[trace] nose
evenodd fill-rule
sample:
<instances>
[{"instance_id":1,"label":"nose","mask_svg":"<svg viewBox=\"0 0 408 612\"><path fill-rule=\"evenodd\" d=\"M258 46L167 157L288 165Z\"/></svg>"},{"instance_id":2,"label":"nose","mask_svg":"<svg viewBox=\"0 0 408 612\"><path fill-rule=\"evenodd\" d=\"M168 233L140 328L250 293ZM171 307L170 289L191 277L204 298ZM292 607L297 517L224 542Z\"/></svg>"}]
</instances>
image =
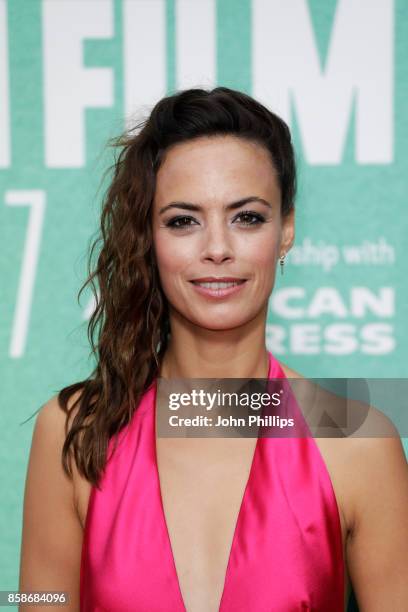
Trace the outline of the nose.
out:
<instances>
[{"instance_id":1,"label":"nose","mask_svg":"<svg viewBox=\"0 0 408 612\"><path fill-rule=\"evenodd\" d=\"M221 263L233 259L233 250L231 240L231 236L229 236L228 229L223 222L215 222L208 225L207 230L204 236L204 247L202 253L202 257L203 261L211 261L217 263Z\"/></svg>"}]
</instances>

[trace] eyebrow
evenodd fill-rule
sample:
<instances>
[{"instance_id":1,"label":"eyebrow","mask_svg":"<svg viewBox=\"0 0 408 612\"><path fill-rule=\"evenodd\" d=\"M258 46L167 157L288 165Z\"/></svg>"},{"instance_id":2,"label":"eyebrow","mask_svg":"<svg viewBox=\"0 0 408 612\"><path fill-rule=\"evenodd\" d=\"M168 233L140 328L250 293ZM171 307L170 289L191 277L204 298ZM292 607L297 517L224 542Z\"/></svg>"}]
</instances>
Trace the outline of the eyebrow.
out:
<instances>
[{"instance_id":1,"label":"eyebrow","mask_svg":"<svg viewBox=\"0 0 408 612\"><path fill-rule=\"evenodd\" d=\"M249 196L228 204L224 206L224 210L231 210L239 208L250 202L258 202L262 204L271 209L272 209L272 205L266 200L262 198L255 196ZM201 206L187 202L179 201L174 201L161 208L159 211L159 215L163 214L163 213L169 209L176 208L192 211L202 211L203 209Z\"/></svg>"}]
</instances>

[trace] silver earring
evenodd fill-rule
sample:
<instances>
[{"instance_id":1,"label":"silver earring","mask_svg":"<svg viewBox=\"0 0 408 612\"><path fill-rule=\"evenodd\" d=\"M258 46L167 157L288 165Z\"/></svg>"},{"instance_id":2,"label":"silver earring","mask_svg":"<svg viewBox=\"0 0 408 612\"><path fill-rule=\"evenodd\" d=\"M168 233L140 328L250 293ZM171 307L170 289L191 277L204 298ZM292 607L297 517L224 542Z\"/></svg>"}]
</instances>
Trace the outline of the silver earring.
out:
<instances>
[{"instance_id":1,"label":"silver earring","mask_svg":"<svg viewBox=\"0 0 408 612\"><path fill-rule=\"evenodd\" d=\"M285 253L284 253L280 256L279 260L281 272L281 275L283 275L284 269L285 257Z\"/></svg>"}]
</instances>

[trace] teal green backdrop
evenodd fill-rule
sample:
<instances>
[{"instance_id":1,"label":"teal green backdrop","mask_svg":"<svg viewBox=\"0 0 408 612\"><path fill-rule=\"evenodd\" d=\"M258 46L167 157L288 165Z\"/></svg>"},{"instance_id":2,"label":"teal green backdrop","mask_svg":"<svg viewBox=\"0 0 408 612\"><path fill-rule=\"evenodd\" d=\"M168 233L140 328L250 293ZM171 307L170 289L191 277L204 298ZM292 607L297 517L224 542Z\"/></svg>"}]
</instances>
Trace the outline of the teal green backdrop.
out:
<instances>
[{"instance_id":1,"label":"teal green backdrop","mask_svg":"<svg viewBox=\"0 0 408 612\"><path fill-rule=\"evenodd\" d=\"M0 589L17 589L24 481L34 419L22 423L62 387L88 375L92 369L85 325L92 308L91 296L85 293L79 306L75 297L85 278L88 243L97 228L102 189L102 174L113 158L105 143L148 112L152 105L165 94L186 87L223 85L249 92L289 122L297 151L299 179L295 246L288 257L284 276L278 274L270 303L267 333L268 347L285 363L309 377L406 377L408 373L407 347L408 291L407 279L408 181L408 2L403 0L0 0L0 202L1 252L0 319L1 425L0 466L3 491L0 512L1 545Z\"/></svg>"}]
</instances>

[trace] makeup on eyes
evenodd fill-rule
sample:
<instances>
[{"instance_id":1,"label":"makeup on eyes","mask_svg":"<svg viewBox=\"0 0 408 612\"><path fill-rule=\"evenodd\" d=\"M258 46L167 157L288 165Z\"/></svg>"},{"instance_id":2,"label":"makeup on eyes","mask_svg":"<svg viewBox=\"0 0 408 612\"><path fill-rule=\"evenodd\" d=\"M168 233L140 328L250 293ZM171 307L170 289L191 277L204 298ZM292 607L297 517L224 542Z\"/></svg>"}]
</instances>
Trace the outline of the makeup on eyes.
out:
<instances>
[{"instance_id":1,"label":"makeup on eyes","mask_svg":"<svg viewBox=\"0 0 408 612\"><path fill-rule=\"evenodd\" d=\"M261 214L255 211L248 210L244 210L234 217L234 222L241 217L252 217L252 222L243 222L242 225L248 227L254 227L264 223L266 218ZM172 218L165 222L165 226L174 229L185 229L193 226L191 224L182 223L180 226L175 224L184 220L195 221L193 217L187 215L179 215Z\"/></svg>"}]
</instances>

